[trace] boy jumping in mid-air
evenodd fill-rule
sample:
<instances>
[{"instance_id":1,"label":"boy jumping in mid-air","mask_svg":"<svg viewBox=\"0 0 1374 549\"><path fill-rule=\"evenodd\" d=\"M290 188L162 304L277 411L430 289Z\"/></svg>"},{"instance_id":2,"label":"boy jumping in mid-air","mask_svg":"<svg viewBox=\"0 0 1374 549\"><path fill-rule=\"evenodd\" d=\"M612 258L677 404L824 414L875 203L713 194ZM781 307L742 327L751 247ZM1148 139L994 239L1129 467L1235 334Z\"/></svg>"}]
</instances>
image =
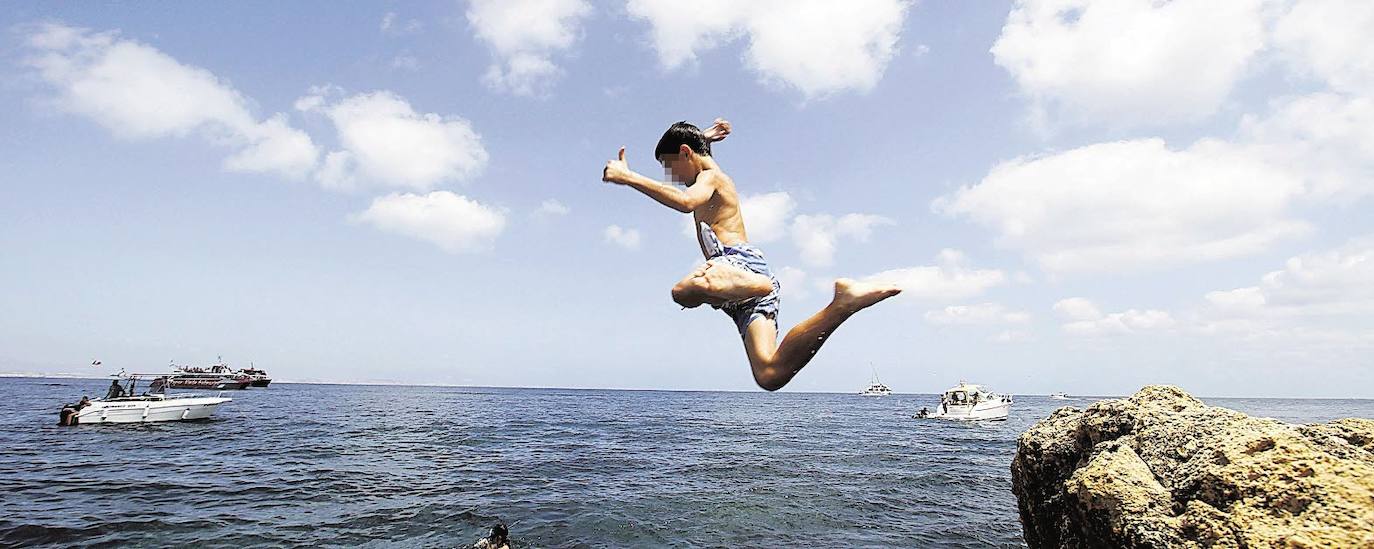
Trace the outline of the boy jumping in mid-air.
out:
<instances>
[{"instance_id":1,"label":"boy jumping in mid-air","mask_svg":"<svg viewBox=\"0 0 1374 549\"><path fill-rule=\"evenodd\" d=\"M705 132L684 121L672 125L661 138L654 152L671 180L687 185L685 190L646 177L630 170L625 160L625 147L620 148L618 159L608 161L603 171L603 181L630 186L662 204L684 213L693 213L700 246L707 262L672 287L673 300L687 309L706 304L726 312L733 318L742 337L755 381L769 392L785 386L811 359L837 327L856 312L901 292L896 286L861 283L844 277L835 281L833 299L827 306L791 329L779 346L777 320L780 286L759 250L748 244L735 185L711 157L710 142L722 140L730 131L730 123L719 119Z\"/></svg>"}]
</instances>

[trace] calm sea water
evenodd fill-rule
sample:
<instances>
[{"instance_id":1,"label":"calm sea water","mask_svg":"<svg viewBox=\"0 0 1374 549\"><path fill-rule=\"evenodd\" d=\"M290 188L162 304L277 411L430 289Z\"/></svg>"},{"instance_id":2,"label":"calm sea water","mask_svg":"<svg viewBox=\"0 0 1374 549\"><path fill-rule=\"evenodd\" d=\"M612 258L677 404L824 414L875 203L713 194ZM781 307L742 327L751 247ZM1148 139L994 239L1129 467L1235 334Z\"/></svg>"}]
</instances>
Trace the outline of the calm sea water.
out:
<instances>
[{"instance_id":1,"label":"calm sea water","mask_svg":"<svg viewBox=\"0 0 1374 549\"><path fill-rule=\"evenodd\" d=\"M971 424L911 419L912 412L935 401L934 395L895 395L884 399L834 394L551 390L283 384L240 392L209 421L144 425L55 426L60 404L103 394L107 381L0 378L0 545L282 546L299 545L456 547L468 545L499 519L509 524L515 547L847 547L1022 547L1008 468L1018 434L1059 406L1089 404L1019 396L1009 422ZM1374 417L1374 401L1211 399L1207 402L1297 423L1348 416Z\"/></svg>"}]
</instances>

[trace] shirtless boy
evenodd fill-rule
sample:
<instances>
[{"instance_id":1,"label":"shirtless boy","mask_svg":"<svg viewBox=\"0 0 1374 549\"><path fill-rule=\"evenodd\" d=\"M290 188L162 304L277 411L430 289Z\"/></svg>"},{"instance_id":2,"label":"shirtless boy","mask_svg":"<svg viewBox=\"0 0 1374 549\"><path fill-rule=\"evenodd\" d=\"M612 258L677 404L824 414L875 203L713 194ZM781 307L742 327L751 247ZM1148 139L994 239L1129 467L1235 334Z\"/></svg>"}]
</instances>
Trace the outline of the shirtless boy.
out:
<instances>
[{"instance_id":1,"label":"shirtless boy","mask_svg":"<svg viewBox=\"0 0 1374 549\"><path fill-rule=\"evenodd\" d=\"M700 247L707 261L671 288L674 301L687 309L707 304L731 316L740 332L755 381L762 388L772 392L786 385L811 359L836 328L856 312L901 292L896 286L862 283L845 277L835 281L832 302L790 330L779 346L776 320L780 285L770 270L760 250L748 244L737 192L732 181L710 155L710 143L724 138L730 131L729 123L719 119L705 132L686 122L675 123L663 134L654 153L672 181L686 185L686 189L653 180L629 169L622 146L617 159L606 162L602 181L632 187L667 207L693 215Z\"/></svg>"}]
</instances>

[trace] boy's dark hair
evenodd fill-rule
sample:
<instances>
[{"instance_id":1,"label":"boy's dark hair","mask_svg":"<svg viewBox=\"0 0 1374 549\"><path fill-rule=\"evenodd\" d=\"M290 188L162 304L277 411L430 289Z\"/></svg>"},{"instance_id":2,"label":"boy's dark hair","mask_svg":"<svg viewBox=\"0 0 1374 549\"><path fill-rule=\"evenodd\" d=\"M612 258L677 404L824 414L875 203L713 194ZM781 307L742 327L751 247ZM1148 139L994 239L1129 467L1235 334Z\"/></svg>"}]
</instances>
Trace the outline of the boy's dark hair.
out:
<instances>
[{"instance_id":1,"label":"boy's dark hair","mask_svg":"<svg viewBox=\"0 0 1374 549\"><path fill-rule=\"evenodd\" d=\"M666 155L676 155L680 150L680 146L684 144L699 155L711 156L710 145L699 128L685 121L681 121L672 125L665 132L656 146L654 154L656 158Z\"/></svg>"}]
</instances>

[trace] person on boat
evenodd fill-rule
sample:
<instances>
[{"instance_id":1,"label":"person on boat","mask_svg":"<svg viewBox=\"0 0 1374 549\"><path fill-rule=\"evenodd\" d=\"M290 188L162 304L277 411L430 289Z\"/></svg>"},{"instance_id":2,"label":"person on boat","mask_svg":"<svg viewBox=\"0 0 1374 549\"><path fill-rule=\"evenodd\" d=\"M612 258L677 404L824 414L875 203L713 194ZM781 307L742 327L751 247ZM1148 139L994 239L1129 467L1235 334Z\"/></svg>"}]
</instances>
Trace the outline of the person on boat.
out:
<instances>
[{"instance_id":1,"label":"person on boat","mask_svg":"<svg viewBox=\"0 0 1374 549\"><path fill-rule=\"evenodd\" d=\"M118 380L112 380L111 386L109 388L106 397L107 400L117 398L124 396L124 391Z\"/></svg>"},{"instance_id":2,"label":"person on boat","mask_svg":"<svg viewBox=\"0 0 1374 549\"><path fill-rule=\"evenodd\" d=\"M83 396L78 403L72 404L67 404L59 411L59 425L64 426L71 426L77 424L80 410L91 405L89 397Z\"/></svg>"},{"instance_id":3,"label":"person on boat","mask_svg":"<svg viewBox=\"0 0 1374 549\"><path fill-rule=\"evenodd\" d=\"M620 148L617 158L605 163L602 181L633 188L665 206L683 213L692 213L700 248L707 261L674 285L671 292L673 300L685 309L708 305L731 316L741 337L754 379L761 388L772 391L782 388L811 360L830 335L855 313L901 292L895 285L862 283L845 277L835 281L832 302L791 329L779 344L777 318L781 287L759 248L749 245L736 186L711 155L711 143L724 139L732 131L729 122L719 119L705 132L685 121L672 124L660 139L653 153L672 181L686 185L685 190L644 176L628 168L625 146Z\"/></svg>"}]
</instances>

